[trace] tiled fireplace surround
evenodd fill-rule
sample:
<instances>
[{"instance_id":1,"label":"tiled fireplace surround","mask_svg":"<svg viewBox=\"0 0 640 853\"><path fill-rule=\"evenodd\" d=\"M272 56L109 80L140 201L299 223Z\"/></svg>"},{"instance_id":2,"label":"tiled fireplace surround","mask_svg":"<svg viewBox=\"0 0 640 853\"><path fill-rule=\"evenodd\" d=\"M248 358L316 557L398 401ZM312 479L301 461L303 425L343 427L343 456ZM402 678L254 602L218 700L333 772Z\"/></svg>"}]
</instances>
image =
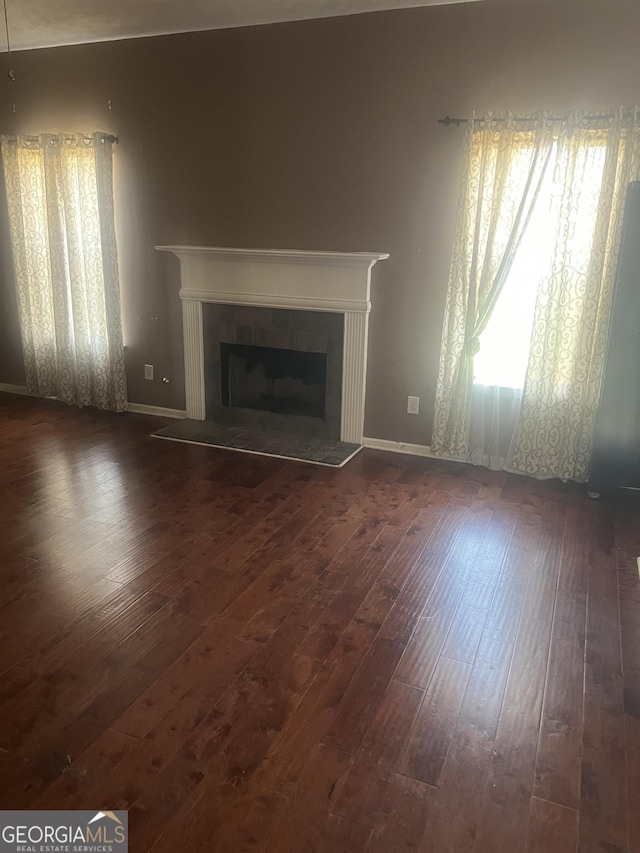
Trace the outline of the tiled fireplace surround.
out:
<instances>
[{"instance_id":1,"label":"tiled fireplace surround","mask_svg":"<svg viewBox=\"0 0 640 853\"><path fill-rule=\"evenodd\" d=\"M343 347L343 323L340 314L208 303L203 305L206 418L224 423L263 430L284 432L288 431L314 438L340 439ZM245 345L326 354L327 366L324 419L225 406L221 404L221 376L220 343Z\"/></svg>"},{"instance_id":2,"label":"tiled fireplace surround","mask_svg":"<svg viewBox=\"0 0 640 853\"><path fill-rule=\"evenodd\" d=\"M327 393L325 399L325 421L307 425L307 434L361 444L363 439L367 349L371 270L375 263L389 255L378 253L313 252L297 250L265 250L183 246L157 246L157 250L173 252L180 260L185 360L185 388L187 417L194 420L215 419L221 415L218 359L219 343L241 343L306 351L327 352ZM275 415L287 418L277 428L299 430L298 420L313 422L319 419Z\"/></svg>"}]
</instances>

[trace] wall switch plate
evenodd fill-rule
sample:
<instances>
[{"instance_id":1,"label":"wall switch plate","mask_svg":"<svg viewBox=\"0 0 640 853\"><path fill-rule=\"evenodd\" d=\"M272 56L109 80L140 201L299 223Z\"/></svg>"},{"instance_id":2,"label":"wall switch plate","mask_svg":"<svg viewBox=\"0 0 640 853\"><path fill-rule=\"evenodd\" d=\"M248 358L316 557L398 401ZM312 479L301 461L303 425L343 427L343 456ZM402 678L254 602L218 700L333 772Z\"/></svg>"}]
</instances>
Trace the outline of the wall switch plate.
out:
<instances>
[{"instance_id":1,"label":"wall switch plate","mask_svg":"<svg viewBox=\"0 0 640 853\"><path fill-rule=\"evenodd\" d=\"M154 380L154 366L150 364L144 364L144 376L145 380Z\"/></svg>"},{"instance_id":2,"label":"wall switch plate","mask_svg":"<svg viewBox=\"0 0 640 853\"><path fill-rule=\"evenodd\" d=\"M419 414L419 408L420 398L416 396L408 396L407 413L412 414Z\"/></svg>"}]
</instances>

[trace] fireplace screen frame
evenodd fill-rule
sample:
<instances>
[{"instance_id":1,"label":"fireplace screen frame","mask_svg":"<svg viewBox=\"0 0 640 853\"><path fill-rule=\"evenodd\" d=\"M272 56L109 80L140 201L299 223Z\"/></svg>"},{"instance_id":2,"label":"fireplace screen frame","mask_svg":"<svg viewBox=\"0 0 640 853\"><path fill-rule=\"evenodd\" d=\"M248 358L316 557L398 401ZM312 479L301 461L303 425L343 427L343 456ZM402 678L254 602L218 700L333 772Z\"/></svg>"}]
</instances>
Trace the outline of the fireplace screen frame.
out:
<instances>
[{"instance_id":1,"label":"fireplace screen frame","mask_svg":"<svg viewBox=\"0 0 640 853\"><path fill-rule=\"evenodd\" d=\"M221 405L225 407L242 408L288 415L325 419L325 410L327 357L325 353L233 343L220 342L221 388ZM246 380L244 395L241 383Z\"/></svg>"}]
</instances>

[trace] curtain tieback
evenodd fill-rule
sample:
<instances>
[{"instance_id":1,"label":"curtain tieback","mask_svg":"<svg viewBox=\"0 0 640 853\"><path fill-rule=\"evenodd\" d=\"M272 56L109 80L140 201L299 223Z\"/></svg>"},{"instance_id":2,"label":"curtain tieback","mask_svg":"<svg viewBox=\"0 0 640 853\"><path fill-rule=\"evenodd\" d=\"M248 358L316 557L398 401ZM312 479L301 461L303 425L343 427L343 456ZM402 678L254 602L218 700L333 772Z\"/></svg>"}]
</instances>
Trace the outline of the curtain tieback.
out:
<instances>
[{"instance_id":1,"label":"curtain tieback","mask_svg":"<svg viewBox=\"0 0 640 853\"><path fill-rule=\"evenodd\" d=\"M471 358L477 354L480 350L480 342L479 337L475 336L469 338L465 340L464 347L464 351L465 355Z\"/></svg>"}]
</instances>

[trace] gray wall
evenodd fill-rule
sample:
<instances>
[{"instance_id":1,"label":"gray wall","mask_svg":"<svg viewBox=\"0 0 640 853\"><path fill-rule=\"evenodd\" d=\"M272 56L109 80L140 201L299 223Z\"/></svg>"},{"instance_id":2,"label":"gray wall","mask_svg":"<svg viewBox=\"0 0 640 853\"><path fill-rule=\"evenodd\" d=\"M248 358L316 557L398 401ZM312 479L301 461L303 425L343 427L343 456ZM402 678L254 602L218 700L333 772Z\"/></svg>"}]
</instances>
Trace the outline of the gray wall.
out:
<instances>
[{"instance_id":1,"label":"gray wall","mask_svg":"<svg viewBox=\"0 0 640 853\"><path fill-rule=\"evenodd\" d=\"M182 343L177 259L153 251L154 244L172 243L356 251L389 251L392 257L374 268L366 435L428 445L450 250L453 234L463 130L437 124L443 114L467 115L473 110L599 109L637 103L640 90L640 4L636 0L490 1L241 29L27 52L15 56L16 84L0 79L0 132L102 129L120 135L115 152L117 223L120 258L129 395L131 401L178 408L184 407ZM0 202L0 381L18 383L24 380L8 249L6 211ZM421 396L421 415L406 415L406 395ZM143 381L143 363L155 364L155 382Z\"/></svg>"}]
</instances>

